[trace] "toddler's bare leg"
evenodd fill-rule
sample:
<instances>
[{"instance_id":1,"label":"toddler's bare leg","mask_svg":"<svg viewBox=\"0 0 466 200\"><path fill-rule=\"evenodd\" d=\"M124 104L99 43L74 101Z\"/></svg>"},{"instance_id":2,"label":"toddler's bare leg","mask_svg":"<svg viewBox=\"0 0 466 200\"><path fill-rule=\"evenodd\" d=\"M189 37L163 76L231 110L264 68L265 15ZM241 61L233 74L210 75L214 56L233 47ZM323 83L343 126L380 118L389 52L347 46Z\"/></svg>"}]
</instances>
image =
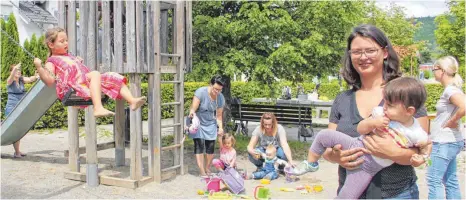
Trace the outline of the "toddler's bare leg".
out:
<instances>
[{"instance_id":1,"label":"toddler's bare leg","mask_svg":"<svg viewBox=\"0 0 466 200\"><path fill-rule=\"evenodd\" d=\"M146 102L147 98L144 96L135 98L131 93L129 89L126 85L123 85L120 90L120 94L129 104L131 109L134 110L138 109L140 107Z\"/></svg>"},{"instance_id":2,"label":"toddler's bare leg","mask_svg":"<svg viewBox=\"0 0 466 200\"><path fill-rule=\"evenodd\" d=\"M94 116L97 117L102 117L114 115L114 113L104 108L101 101L101 74L97 71L93 71L91 72L86 74L87 77L90 81L90 87L91 99L93 103L94 107Z\"/></svg>"}]
</instances>

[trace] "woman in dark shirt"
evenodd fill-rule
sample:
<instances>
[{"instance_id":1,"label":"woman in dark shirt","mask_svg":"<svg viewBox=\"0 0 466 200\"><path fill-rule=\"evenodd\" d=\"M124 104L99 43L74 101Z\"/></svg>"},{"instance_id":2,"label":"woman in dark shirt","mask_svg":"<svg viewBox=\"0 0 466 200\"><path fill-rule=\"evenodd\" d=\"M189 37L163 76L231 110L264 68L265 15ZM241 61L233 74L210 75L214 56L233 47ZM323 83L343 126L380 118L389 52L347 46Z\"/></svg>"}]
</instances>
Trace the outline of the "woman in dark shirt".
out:
<instances>
[{"instance_id":1,"label":"woman in dark shirt","mask_svg":"<svg viewBox=\"0 0 466 200\"><path fill-rule=\"evenodd\" d=\"M399 59L390 42L383 32L374 26L370 25L360 25L354 29L347 41L347 47L343 64L342 75L346 81L353 88L339 94L335 100L330 113L330 122L328 128L339 131L354 137L360 136L356 129L358 123L365 118L369 117L373 108L383 104L382 92L384 83L401 76ZM358 167L363 161L357 157L369 152L378 157L394 160L395 163L376 174L361 198L379 199L384 198L404 198L415 199L420 197L416 183L417 178L414 169L410 164L410 158L418 149L402 149L393 142L391 137L381 137L376 134L372 134L364 139L365 149L359 149L341 150L341 145L330 148L324 153L323 157L328 160L339 164L339 190L343 184L346 176L346 169L350 170ZM427 132L428 122L425 108L421 108L415 116L423 128Z\"/></svg>"},{"instance_id":2,"label":"woman in dark shirt","mask_svg":"<svg viewBox=\"0 0 466 200\"><path fill-rule=\"evenodd\" d=\"M27 77L22 76L20 67L22 63L18 63L20 64L10 66L10 74L7 80L7 85L8 97L4 113L7 117L23 97L25 95L26 91L24 84L31 83L38 80L38 76L36 72L35 76ZM20 152L20 142L19 140L13 144L15 151L14 158L20 158L27 155Z\"/></svg>"}]
</instances>

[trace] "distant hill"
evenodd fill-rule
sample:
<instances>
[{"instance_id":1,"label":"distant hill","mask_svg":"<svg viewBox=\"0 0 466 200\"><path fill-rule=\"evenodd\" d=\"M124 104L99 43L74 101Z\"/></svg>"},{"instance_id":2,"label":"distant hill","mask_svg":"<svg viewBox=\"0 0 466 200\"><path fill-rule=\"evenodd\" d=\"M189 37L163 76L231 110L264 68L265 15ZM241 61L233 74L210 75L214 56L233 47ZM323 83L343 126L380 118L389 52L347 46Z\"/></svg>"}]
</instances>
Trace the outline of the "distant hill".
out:
<instances>
[{"instance_id":1,"label":"distant hill","mask_svg":"<svg viewBox=\"0 0 466 200\"><path fill-rule=\"evenodd\" d=\"M437 45L434 33L436 26L434 22L435 18L436 17L421 17L419 18L415 18L417 24L418 22L422 23L421 27L417 30L414 36L414 40L417 41L422 41L420 40L428 41L429 45L432 49L432 50L437 49Z\"/></svg>"}]
</instances>

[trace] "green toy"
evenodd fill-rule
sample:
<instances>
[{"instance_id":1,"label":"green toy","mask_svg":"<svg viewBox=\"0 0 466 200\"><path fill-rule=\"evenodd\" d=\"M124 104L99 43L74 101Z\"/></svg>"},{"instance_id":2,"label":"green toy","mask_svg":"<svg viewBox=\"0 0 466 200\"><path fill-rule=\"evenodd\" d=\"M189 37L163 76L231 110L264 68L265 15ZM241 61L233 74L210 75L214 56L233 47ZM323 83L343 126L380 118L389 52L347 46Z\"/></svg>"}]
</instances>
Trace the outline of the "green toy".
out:
<instances>
[{"instance_id":1,"label":"green toy","mask_svg":"<svg viewBox=\"0 0 466 200\"><path fill-rule=\"evenodd\" d=\"M254 198L260 200L266 200L270 199L271 193L270 195L270 191L269 189L264 187L265 186L257 186L254 190Z\"/></svg>"}]
</instances>

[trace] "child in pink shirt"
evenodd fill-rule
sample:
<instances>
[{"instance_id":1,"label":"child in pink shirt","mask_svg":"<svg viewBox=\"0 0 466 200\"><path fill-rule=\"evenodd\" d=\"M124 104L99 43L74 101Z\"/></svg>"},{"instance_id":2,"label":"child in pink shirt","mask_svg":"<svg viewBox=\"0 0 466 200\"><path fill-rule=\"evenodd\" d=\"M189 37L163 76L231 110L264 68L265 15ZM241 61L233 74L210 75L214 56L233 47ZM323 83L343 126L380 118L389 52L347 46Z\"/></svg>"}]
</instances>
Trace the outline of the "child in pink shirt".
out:
<instances>
[{"instance_id":1,"label":"child in pink shirt","mask_svg":"<svg viewBox=\"0 0 466 200\"><path fill-rule=\"evenodd\" d=\"M236 150L232 147L234 146L236 141L233 135L227 133L223 135L223 137L218 140L220 148L220 159L213 159L212 163L216 168L217 170L222 171L228 166L231 167L236 168Z\"/></svg>"}]
</instances>

